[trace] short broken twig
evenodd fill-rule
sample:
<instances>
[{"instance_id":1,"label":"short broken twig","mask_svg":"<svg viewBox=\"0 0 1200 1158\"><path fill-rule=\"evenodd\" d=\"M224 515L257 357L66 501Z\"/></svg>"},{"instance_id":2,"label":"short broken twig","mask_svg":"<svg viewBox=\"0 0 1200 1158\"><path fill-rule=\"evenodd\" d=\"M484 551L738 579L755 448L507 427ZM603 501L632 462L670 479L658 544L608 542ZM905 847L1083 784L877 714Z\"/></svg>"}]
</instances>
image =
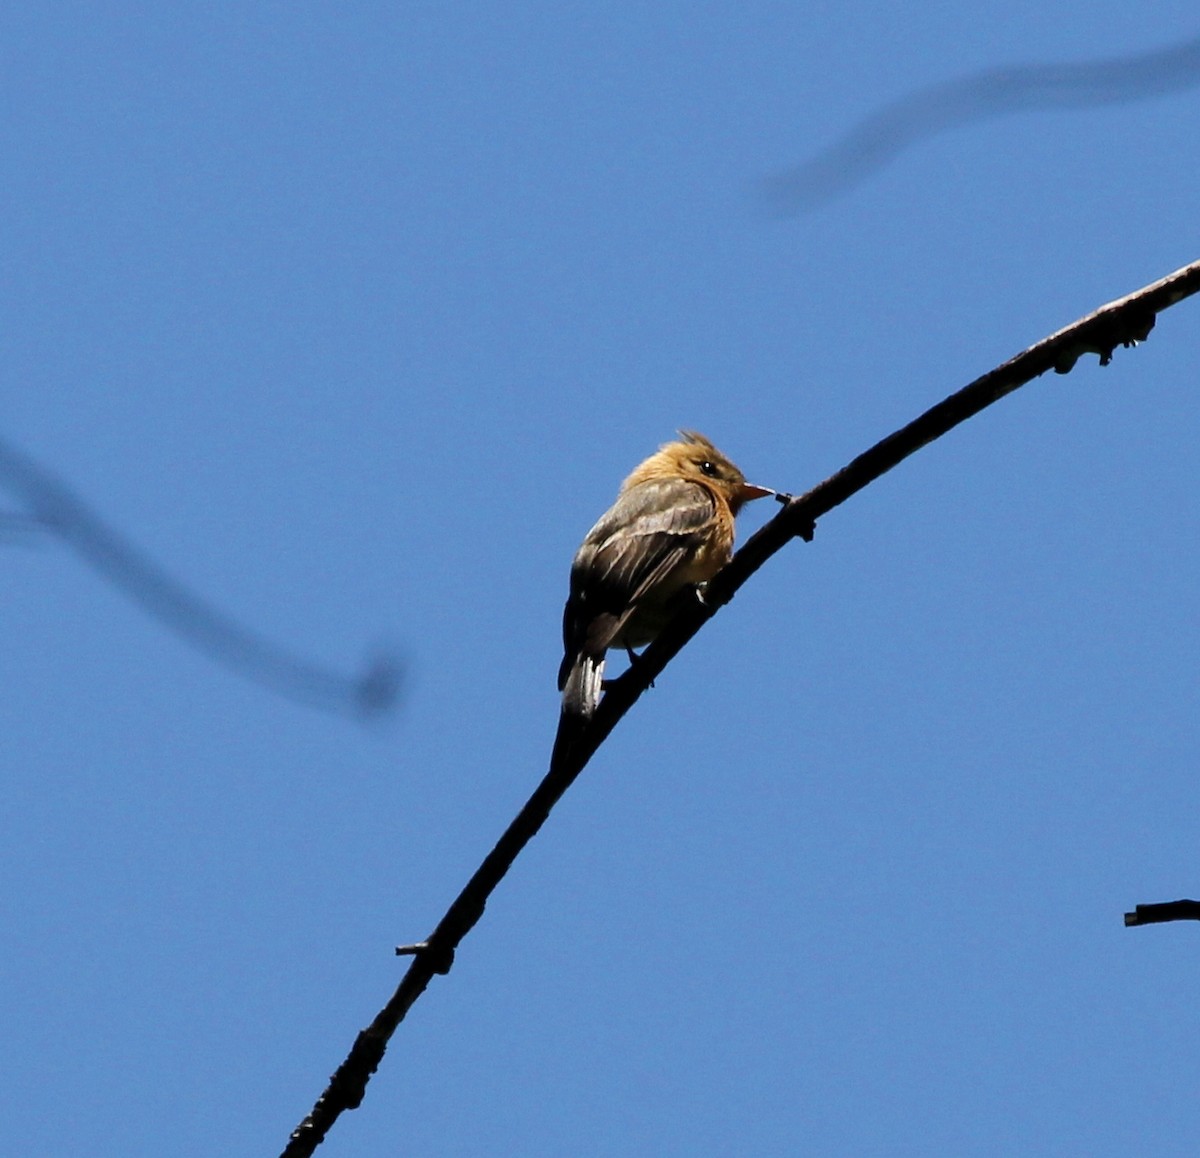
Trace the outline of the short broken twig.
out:
<instances>
[{"instance_id":1,"label":"short broken twig","mask_svg":"<svg viewBox=\"0 0 1200 1158\"><path fill-rule=\"evenodd\" d=\"M1178 901L1135 905L1135 911L1124 913L1124 924L1128 927L1183 920L1200 920L1200 901L1184 899Z\"/></svg>"}]
</instances>

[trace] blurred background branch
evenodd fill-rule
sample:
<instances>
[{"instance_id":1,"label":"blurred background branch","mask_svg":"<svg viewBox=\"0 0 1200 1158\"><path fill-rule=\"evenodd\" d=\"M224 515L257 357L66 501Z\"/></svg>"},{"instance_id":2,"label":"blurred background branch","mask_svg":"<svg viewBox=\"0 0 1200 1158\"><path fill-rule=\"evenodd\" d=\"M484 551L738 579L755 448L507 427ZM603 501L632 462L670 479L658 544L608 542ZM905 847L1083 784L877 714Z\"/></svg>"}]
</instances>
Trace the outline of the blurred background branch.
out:
<instances>
[{"instance_id":1,"label":"blurred background branch","mask_svg":"<svg viewBox=\"0 0 1200 1158\"><path fill-rule=\"evenodd\" d=\"M178 581L107 523L61 480L16 447L0 439L0 484L27 506L26 512L7 512L0 516L0 537L24 541L40 532L58 537L108 581L166 627L220 663L294 701L324 710L362 716L377 716L395 708L400 684L400 667L397 657L383 654L373 659L359 676L345 676L298 657L224 614Z\"/></svg>"},{"instance_id":2,"label":"blurred background branch","mask_svg":"<svg viewBox=\"0 0 1200 1158\"><path fill-rule=\"evenodd\" d=\"M807 161L767 180L766 193L779 213L790 214L812 209L844 193L921 140L951 128L987 118L1022 112L1089 108L1159 96L1200 85L1200 41L1198 37L1155 52L1082 64L1038 64L1001 67L920 89L881 108Z\"/></svg>"}]
</instances>

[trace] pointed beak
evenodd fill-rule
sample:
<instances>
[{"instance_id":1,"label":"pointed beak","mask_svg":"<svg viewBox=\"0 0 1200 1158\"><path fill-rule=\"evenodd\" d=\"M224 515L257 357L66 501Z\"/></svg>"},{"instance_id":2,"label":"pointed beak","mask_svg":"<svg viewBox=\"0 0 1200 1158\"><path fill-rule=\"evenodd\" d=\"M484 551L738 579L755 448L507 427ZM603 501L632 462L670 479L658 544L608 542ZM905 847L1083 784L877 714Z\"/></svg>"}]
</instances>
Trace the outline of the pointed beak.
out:
<instances>
[{"instance_id":1,"label":"pointed beak","mask_svg":"<svg viewBox=\"0 0 1200 1158\"><path fill-rule=\"evenodd\" d=\"M744 483L739 487L738 497L743 501L750 501L776 494L774 490L748 483Z\"/></svg>"}]
</instances>

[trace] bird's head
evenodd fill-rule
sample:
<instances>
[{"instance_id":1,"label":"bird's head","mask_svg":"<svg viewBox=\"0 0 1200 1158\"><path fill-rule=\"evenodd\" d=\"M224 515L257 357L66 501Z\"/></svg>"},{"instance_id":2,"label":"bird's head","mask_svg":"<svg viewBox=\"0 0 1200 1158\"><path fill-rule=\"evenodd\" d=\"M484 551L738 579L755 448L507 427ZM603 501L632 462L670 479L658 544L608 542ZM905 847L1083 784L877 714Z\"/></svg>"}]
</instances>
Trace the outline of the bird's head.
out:
<instances>
[{"instance_id":1,"label":"bird's head","mask_svg":"<svg viewBox=\"0 0 1200 1158\"><path fill-rule=\"evenodd\" d=\"M748 483L740 469L721 452L704 436L693 431L679 431L682 440L664 444L658 452L643 462L626 480L623 489L654 479L679 478L697 482L720 494L728 503L735 515L744 502L774 494L770 489Z\"/></svg>"}]
</instances>

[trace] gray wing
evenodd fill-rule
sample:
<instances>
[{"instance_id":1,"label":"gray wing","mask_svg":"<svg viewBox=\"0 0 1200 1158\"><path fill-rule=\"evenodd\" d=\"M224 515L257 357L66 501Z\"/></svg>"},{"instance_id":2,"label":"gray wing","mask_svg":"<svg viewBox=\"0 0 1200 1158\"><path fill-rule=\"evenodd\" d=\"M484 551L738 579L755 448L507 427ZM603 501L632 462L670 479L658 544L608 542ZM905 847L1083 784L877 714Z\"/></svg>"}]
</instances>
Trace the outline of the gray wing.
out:
<instances>
[{"instance_id":1,"label":"gray wing","mask_svg":"<svg viewBox=\"0 0 1200 1158\"><path fill-rule=\"evenodd\" d=\"M651 480L627 490L590 531L576 555L571 574L571 593L564 612L563 628L565 655L559 686L564 681L574 659L582 651L603 654L641 598L665 580L701 545L715 515L714 500L705 487L680 479Z\"/></svg>"}]
</instances>

